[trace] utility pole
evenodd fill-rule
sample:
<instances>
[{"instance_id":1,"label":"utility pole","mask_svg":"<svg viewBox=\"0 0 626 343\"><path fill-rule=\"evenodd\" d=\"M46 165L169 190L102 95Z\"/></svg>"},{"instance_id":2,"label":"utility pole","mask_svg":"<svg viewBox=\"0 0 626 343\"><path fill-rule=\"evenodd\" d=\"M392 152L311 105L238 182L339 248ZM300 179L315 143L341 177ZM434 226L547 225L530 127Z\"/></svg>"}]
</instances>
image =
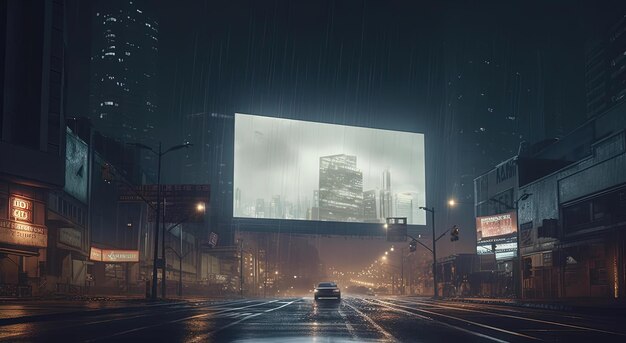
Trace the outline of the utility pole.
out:
<instances>
[{"instance_id":1,"label":"utility pole","mask_svg":"<svg viewBox=\"0 0 626 343\"><path fill-rule=\"evenodd\" d=\"M432 267L433 275L434 297L435 299L438 298L437 271L436 243L447 231L436 239L435 232L435 208L433 207L429 208L425 207L418 207L427 212L431 213L432 229L432 249L427 249L432 252L433 258L433 263ZM421 244L422 243L414 239L416 242Z\"/></svg>"},{"instance_id":2,"label":"utility pole","mask_svg":"<svg viewBox=\"0 0 626 343\"><path fill-rule=\"evenodd\" d=\"M400 294L403 295L405 294L405 287L404 268L404 253L405 247L402 247L401 252L401 283Z\"/></svg>"},{"instance_id":3,"label":"utility pole","mask_svg":"<svg viewBox=\"0 0 626 343\"><path fill-rule=\"evenodd\" d=\"M158 271L157 266L159 241L158 243L159 233L160 205L160 188L161 165L162 147L161 142L159 142L158 155L157 182L157 196L156 213L154 235L154 248L153 269L153 273L151 289L151 300L156 300L157 294L157 284L158 280L157 277Z\"/></svg>"},{"instance_id":4,"label":"utility pole","mask_svg":"<svg viewBox=\"0 0 626 343\"><path fill-rule=\"evenodd\" d=\"M157 174L157 202L156 207L155 230L154 259L153 257L153 271L151 291L151 300L156 300L157 294L157 274L158 270L157 266L158 262L158 247L159 225L161 214L161 186L160 182L161 178L161 165L162 157L168 153L173 151L192 146L192 144L188 143L174 146L163 152L161 142L159 142L158 152L146 145L139 143L126 143L128 144L143 149L147 150L157 156L158 163ZM162 295L165 299L166 266L165 257L165 228L163 225L162 250L162 260L163 264L162 269Z\"/></svg>"},{"instance_id":5,"label":"utility pole","mask_svg":"<svg viewBox=\"0 0 626 343\"><path fill-rule=\"evenodd\" d=\"M244 275L243 266L243 258L244 260L243 251L243 239L240 239L240 294L243 298L243 279Z\"/></svg>"},{"instance_id":6,"label":"utility pole","mask_svg":"<svg viewBox=\"0 0 626 343\"><path fill-rule=\"evenodd\" d=\"M183 281L182 275L183 271L182 267L183 255L183 228L181 225L179 231L180 240L180 244L179 269L179 275L178 296L182 298L182 279Z\"/></svg>"}]
</instances>

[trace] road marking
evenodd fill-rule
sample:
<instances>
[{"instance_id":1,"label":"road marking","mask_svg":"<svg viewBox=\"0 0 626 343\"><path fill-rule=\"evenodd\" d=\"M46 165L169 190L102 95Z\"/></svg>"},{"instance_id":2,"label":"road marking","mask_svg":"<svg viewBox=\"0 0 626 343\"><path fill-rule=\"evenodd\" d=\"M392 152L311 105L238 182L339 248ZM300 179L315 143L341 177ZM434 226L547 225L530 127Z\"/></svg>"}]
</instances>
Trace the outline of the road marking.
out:
<instances>
[{"instance_id":1,"label":"road marking","mask_svg":"<svg viewBox=\"0 0 626 343\"><path fill-rule=\"evenodd\" d=\"M423 312L431 314L431 315L444 317L481 327L501 332L516 336L522 337L534 340L540 340L538 338L507 330L502 329L456 317L445 315L425 310L417 309L397 304L387 302L377 299L376 301L382 306L399 312L425 317L415 313L394 307L394 306L406 308L411 310ZM484 334L466 329L440 321L435 321L439 324L451 328L462 331L469 334L494 341L504 343L509 341L502 340L495 337Z\"/></svg>"},{"instance_id":2,"label":"road marking","mask_svg":"<svg viewBox=\"0 0 626 343\"><path fill-rule=\"evenodd\" d=\"M358 335L357 335L355 330L351 323L349 321L345 313L340 309L338 311L340 315L343 319L346 327L353 340L357 340L358 342ZM344 305L345 307L345 302L341 305Z\"/></svg>"},{"instance_id":3,"label":"road marking","mask_svg":"<svg viewBox=\"0 0 626 343\"><path fill-rule=\"evenodd\" d=\"M191 319L195 319L205 317L211 315L215 315L227 312L253 307L260 306L276 302L278 300L274 300L266 302L245 306L231 309L227 309L216 312L210 312L182 318L161 323L145 326L123 331L104 337L100 337L93 339L89 340L85 340L85 342L92 342L100 340L118 336L151 328L175 323Z\"/></svg>"},{"instance_id":4,"label":"road marking","mask_svg":"<svg viewBox=\"0 0 626 343\"><path fill-rule=\"evenodd\" d=\"M359 310L354 306L346 302L345 304L353 310L358 314L365 319L381 333L384 335L386 340L390 342L398 342L398 340L390 333L368 316L364 313Z\"/></svg>"},{"instance_id":5,"label":"road marking","mask_svg":"<svg viewBox=\"0 0 626 343\"><path fill-rule=\"evenodd\" d=\"M469 312L473 312L487 314L495 316L507 317L509 318L518 319L546 324L571 328L579 330L582 330L598 332L615 335L622 336L626 336L626 334L587 327L580 326L576 325L544 320L525 317L506 314L496 313L453 306L447 306L438 304L432 306L436 307L450 309ZM398 300L400 301L417 304L413 302L408 301Z\"/></svg>"},{"instance_id":6,"label":"road marking","mask_svg":"<svg viewBox=\"0 0 626 343\"><path fill-rule=\"evenodd\" d=\"M190 341L193 342L207 341L208 337L216 333L236 325L242 322L262 315L273 311L281 309L296 302L298 302L303 299L299 299L288 302L285 302L280 306L270 309L254 314L248 316L236 321L216 329L203 335L199 336Z\"/></svg>"}]
</instances>

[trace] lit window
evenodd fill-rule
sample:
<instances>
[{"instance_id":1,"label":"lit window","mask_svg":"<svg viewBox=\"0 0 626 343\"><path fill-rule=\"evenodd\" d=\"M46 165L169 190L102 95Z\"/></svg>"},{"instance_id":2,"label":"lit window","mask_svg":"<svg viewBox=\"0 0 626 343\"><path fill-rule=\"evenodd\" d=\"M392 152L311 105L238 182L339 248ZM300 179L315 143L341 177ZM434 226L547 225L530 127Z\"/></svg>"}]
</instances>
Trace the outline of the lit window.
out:
<instances>
[{"instance_id":1,"label":"lit window","mask_svg":"<svg viewBox=\"0 0 626 343\"><path fill-rule=\"evenodd\" d=\"M107 56L115 56L115 52L108 52L104 54Z\"/></svg>"},{"instance_id":2,"label":"lit window","mask_svg":"<svg viewBox=\"0 0 626 343\"><path fill-rule=\"evenodd\" d=\"M112 101L105 101L104 104L108 106L113 106L114 104L114 102Z\"/></svg>"},{"instance_id":3,"label":"lit window","mask_svg":"<svg viewBox=\"0 0 626 343\"><path fill-rule=\"evenodd\" d=\"M130 56L130 52L125 52L126 57L127 56Z\"/></svg>"},{"instance_id":4,"label":"lit window","mask_svg":"<svg viewBox=\"0 0 626 343\"><path fill-rule=\"evenodd\" d=\"M137 9L136 11L139 13L143 13L141 10Z\"/></svg>"},{"instance_id":5,"label":"lit window","mask_svg":"<svg viewBox=\"0 0 626 343\"><path fill-rule=\"evenodd\" d=\"M116 22L118 20L114 17L110 17L105 20L105 21L109 22L110 21Z\"/></svg>"},{"instance_id":6,"label":"lit window","mask_svg":"<svg viewBox=\"0 0 626 343\"><path fill-rule=\"evenodd\" d=\"M115 49L115 45L111 45L113 46L109 46L109 49Z\"/></svg>"}]
</instances>

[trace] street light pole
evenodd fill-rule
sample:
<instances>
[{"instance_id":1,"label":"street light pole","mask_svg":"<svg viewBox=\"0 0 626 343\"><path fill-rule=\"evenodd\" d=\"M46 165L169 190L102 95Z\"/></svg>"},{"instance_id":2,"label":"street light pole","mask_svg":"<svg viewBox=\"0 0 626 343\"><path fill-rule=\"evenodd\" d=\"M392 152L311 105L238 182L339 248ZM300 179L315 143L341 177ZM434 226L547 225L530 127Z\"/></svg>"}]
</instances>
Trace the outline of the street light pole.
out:
<instances>
[{"instance_id":1,"label":"street light pole","mask_svg":"<svg viewBox=\"0 0 626 343\"><path fill-rule=\"evenodd\" d=\"M433 278L434 294L434 298L438 298L437 272L436 251L436 243L437 239L435 235L435 208L419 207L423 210L431 213L432 223L432 243L433 265Z\"/></svg>"},{"instance_id":2,"label":"street light pole","mask_svg":"<svg viewBox=\"0 0 626 343\"><path fill-rule=\"evenodd\" d=\"M155 227L154 231L155 235L154 242L153 272L151 290L151 300L156 300L157 294L157 281L158 283L157 275L158 271L157 266L159 241L158 243L159 231L160 207L160 187L161 165L161 153L162 147L161 142L159 142L158 155L157 183L157 201L156 210Z\"/></svg>"},{"instance_id":3,"label":"street light pole","mask_svg":"<svg viewBox=\"0 0 626 343\"><path fill-rule=\"evenodd\" d=\"M144 149L149 151L156 155L158 160L157 177L157 200L155 224L155 239L153 265L153 272L151 292L151 300L156 300L157 284L158 279L157 278L158 245L159 227L161 212L161 186L160 182L161 178L161 165L162 157L168 153L173 151L192 146L191 142L174 146L163 152L162 149L162 144L160 141L158 151L155 151L150 147L144 144L138 143L126 143L139 148ZM165 248L165 228L164 224L165 218L163 218L162 236L162 260L163 264L162 269L162 297L165 298L166 269Z\"/></svg>"}]
</instances>

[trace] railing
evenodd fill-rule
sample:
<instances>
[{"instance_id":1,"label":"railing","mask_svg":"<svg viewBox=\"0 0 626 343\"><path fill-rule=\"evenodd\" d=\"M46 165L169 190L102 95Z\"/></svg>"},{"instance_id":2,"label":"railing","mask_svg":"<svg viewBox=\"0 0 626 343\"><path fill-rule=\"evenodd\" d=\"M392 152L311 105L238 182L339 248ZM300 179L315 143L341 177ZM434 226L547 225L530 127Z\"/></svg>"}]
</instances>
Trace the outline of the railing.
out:
<instances>
[{"instance_id":1,"label":"railing","mask_svg":"<svg viewBox=\"0 0 626 343\"><path fill-rule=\"evenodd\" d=\"M28 297L32 296L32 286L28 285L10 284L0 284L0 297Z\"/></svg>"}]
</instances>

